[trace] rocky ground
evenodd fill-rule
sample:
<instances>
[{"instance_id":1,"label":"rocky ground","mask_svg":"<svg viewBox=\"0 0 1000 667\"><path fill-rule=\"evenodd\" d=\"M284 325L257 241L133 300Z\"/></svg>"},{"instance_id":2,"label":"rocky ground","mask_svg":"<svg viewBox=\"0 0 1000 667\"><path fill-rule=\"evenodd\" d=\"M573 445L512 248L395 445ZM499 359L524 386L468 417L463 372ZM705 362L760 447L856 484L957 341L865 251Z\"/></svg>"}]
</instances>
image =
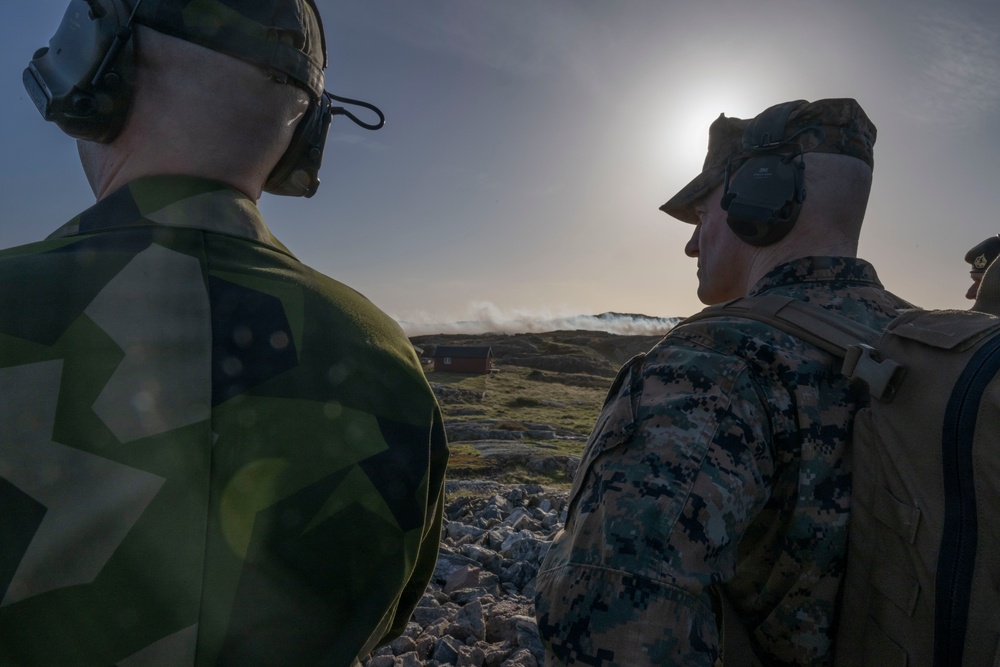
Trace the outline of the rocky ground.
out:
<instances>
[{"instance_id":1,"label":"rocky ground","mask_svg":"<svg viewBox=\"0 0 1000 667\"><path fill-rule=\"evenodd\" d=\"M426 372L445 417L445 424L452 451L442 544L434 577L402 636L377 650L362 663L364 667L408 667L452 665L458 667L535 667L544 661L534 616L535 575L555 533L563 527L569 484L580 460L584 443L618 367L635 354L648 349L659 339L658 335L618 336L601 332L559 331L541 334L462 336L424 336L410 340L429 357L437 344L491 346L498 372L480 376Z\"/></svg>"},{"instance_id":2,"label":"rocky ground","mask_svg":"<svg viewBox=\"0 0 1000 667\"><path fill-rule=\"evenodd\" d=\"M444 535L433 579L403 634L390 644L377 650L362 664L366 667L410 667L448 665L459 667L535 667L544 663L534 615L535 574L556 533L564 525L567 491L538 485L506 485L482 481L449 481L448 496L452 499L445 508Z\"/></svg>"}]
</instances>

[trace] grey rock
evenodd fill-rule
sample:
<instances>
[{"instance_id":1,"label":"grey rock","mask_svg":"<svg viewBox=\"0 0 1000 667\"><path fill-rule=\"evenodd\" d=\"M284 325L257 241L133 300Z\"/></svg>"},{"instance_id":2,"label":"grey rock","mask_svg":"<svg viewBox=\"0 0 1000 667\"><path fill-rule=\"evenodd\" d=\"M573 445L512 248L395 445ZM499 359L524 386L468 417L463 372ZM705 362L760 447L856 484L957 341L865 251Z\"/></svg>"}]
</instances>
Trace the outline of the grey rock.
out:
<instances>
[{"instance_id":1,"label":"grey rock","mask_svg":"<svg viewBox=\"0 0 1000 667\"><path fill-rule=\"evenodd\" d=\"M420 657L418 656L416 652L411 652L397 657L395 664L396 667L424 667Z\"/></svg>"},{"instance_id":2,"label":"grey rock","mask_svg":"<svg viewBox=\"0 0 1000 667\"><path fill-rule=\"evenodd\" d=\"M442 664L456 664L459 656L459 651L464 644L451 637L442 637L436 643L431 658Z\"/></svg>"},{"instance_id":3,"label":"grey rock","mask_svg":"<svg viewBox=\"0 0 1000 667\"><path fill-rule=\"evenodd\" d=\"M392 641L389 645L394 655L397 656L416 650L416 641L411 637L404 635Z\"/></svg>"},{"instance_id":4,"label":"grey rock","mask_svg":"<svg viewBox=\"0 0 1000 667\"><path fill-rule=\"evenodd\" d=\"M473 646L467 646L460 649L457 667L483 667L486 655L485 651L481 648Z\"/></svg>"},{"instance_id":5,"label":"grey rock","mask_svg":"<svg viewBox=\"0 0 1000 667\"><path fill-rule=\"evenodd\" d=\"M485 537L485 545L489 548L498 551L500 550L502 545L512 532L510 528L506 526L501 525L490 530L489 530Z\"/></svg>"},{"instance_id":6,"label":"grey rock","mask_svg":"<svg viewBox=\"0 0 1000 667\"><path fill-rule=\"evenodd\" d=\"M417 645L416 652L420 659L425 659L429 658L439 637L429 634L425 634L418 638L416 644Z\"/></svg>"},{"instance_id":7,"label":"grey rock","mask_svg":"<svg viewBox=\"0 0 1000 667\"><path fill-rule=\"evenodd\" d=\"M505 581L501 584L501 590L511 596L517 596L520 592L519 587L512 583L513 582Z\"/></svg>"},{"instance_id":8,"label":"grey rock","mask_svg":"<svg viewBox=\"0 0 1000 667\"><path fill-rule=\"evenodd\" d=\"M528 610L527 605L521 605L511 600L504 599L491 606L486 612L486 641L490 643L509 642L513 646L519 646L518 641L517 623L514 619L524 616Z\"/></svg>"},{"instance_id":9,"label":"grey rock","mask_svg":"<svg viewBox=\"0 0 1000 667\"><path fill-rule=\"evenodd\" d=\"M438 557L433 576L437 580L443 583L456 570L470 564L477 565L475 561L465 556L442 548L439 552ZM425 592L424 599L429 595Z\"/></svg>"},{"instance_id":10,"label":"grey rock","mask_svg":"<svg viewBox=\"0 0 1000 667\"><path fill-rule=\"evenodd\" d=\"M465 511L469 506L472 500L472 498L468 496L462 496L457 498L447 505L444 511L444 515L446 519L452 521L457 520L465 515Z\"/></svg>"},{"instance_id":11,"label":"grey rock","mask_svg":"<svg viewBox=\"0 0 1000 667\"><path fill-rule=\"evenodd\" d=\"M518 589L522 589L530 582L534 581L538 568L534 565L524 561L519 561L514 563L503 573L502 577L505 583L510 583Z\"/></svg>"},{"instance_id":12,"label":"grey rock","mask_svg":"<svg viewBox=\"0 0 1000 667\"><path fill-rule=\"evenodd\" d=\"M433 591L426 591L421 597L418 603L417 607L436 607L440 606L440 602L437 600L435 595Z\"/></svg>"},{"instance_id":13,"label":"grey rock","mask_svg":"<svg viewBox=\"0 0 1000 667\"><path fill-rule=\"evenodd\" d=\"M533 562L538 560L539 544L540 540L531 530L520 530L519 532L513 533L504 540L499 549L499 553L505 558L515 561L524 561Z\"/></svg>"},{"instance_id":14,"label":"grey rock","mask_svg":"<svg viewBox=\"0 0 1000 667\"><path fill-rule=\"evenodd\" d=\"M478 564L467 564L462 567L455 570L448 576L443 588L444 593L451 593L456 590L472 588L478 588L482 572Z\"/></svg>"},{"instance_id":15,"label":"grey rock","mask_svg":"<svg viewBox=\"0 0 1000 667\"><path fill-rule=\"evenodd\" d=\"M486 655L484 659L484 667L500 667L505 660L513 653L514 647L508 642L503 642L490 645L484 649Z\"/></svg>"},{"instance_id":16,"label":"grey rock","mask_svg":"<svg viewBox=\"0 0 1000 667\"><path fill-rule=\"evenodd\" d=\"M501 667L538 667L539 663L532 653L532 652L526 649L520 649L512 654L508 659L501 664Z\"/></svg>"},{"instance_id":17,"label":"grey rock","mask_svg":"<svg viewBox=\"0 0 1000 667\"><path fill-rule=\"evenodd\" d=\"M468 544L462 546L461 551L463 555L476 561L485 569L496 574L500 573L502 564L502 560L499 555L495 551L479 545Z\"/></svg>"},{"instance_id":18,"label":"grey rock","mask_svg":"<svg viewBox=\"0 0 1000 667\"><path fill-rule=\"evenodd\" d=\"M536 621L533 616L516 616L513 618L517 639L517 643L521 648L528 649L535 658L536 662L540 663L544 661L544 648L541 642Z\"/></svg>"},{"instance_id":19,"label":"grey rock","mask_svg":"<svg viewBox=\"0 0 1000 667\"><path fill-rule=\"evenodd\" d=\"M484 587L478 587L474 588L467 588L454 591L450 594L453 602L459 606L463 606L471 602L485 598L489 599L493 596Z\"/></svg>"},{"instance_id":20,"label":"grey rock","mask_svg":"<svg viewBox=\"0 0 1000 667\"><path fill-rule=\"evenodd\" d=\"M525 487L513 487L506 495L507 500L513 505L520 505L526 500L528 493Z\"/></svg>"},{"instance_id":21,"label":"grey rock","mask_svg":"<svg viewBox=\"0 0 1000 667\"><path fill-rule=\"evenodd\" d=\"M500 508L496 506L489 506L479 513L477 518L481 521L485 522L494 521L502 521L504 517Z\"/></svg>"},{"instance_id":22,"label":"grey rock","mask_svg":"<svg viewBox=\"0 0 1000 667\"><path fill-rule=\"evenodd\" d=\"M469 538L473 541L480 540L486 531L482 528L463 523L457 520L452 520L447 524L446 533L448 537L454 540L460 540L465 538Z\"/></svg>"},{"instance_id":23,"label":"grey rock","mask_svg":"<svg viewBox=\"0 0 1000 667\"><path fill-rule=\"evenodd\" d=\"M531 512L524 507L516 507L506 518L507 524L514 525L518 521L524 517L531 517Z\"/></svg>"},{"instance_id":24,"label":"grey rock","mask_svg":"<svg viewBox=\"0 0 1000 667\"><path fill-rule=\"evenodd\" d=\"M454 630L451 635L466 642L470 636L478 640L485 640L486 629L483 603L477 600L467 604L459 610L452 627Z\"/></svg>"},{"instance_id":25,"label":"grey rock","mask_svg":"<svg viewBox=\"0 0 1000 667\"><path fill-rule=\"evenodd\" d=\"M444 636L446 629L451 625L451 619L445 616L434 620L433 622L425 626L423 636L430 636L436 639Z\"/></svg>"},{"instance_id":26,"label":"grey rock","mask_svg":"<svg viewBox=\"0 0 1000 667\"><path fill-rule=\"evenodd\" d=\"M455 603L463 606L478 600L481 604L491 604L495 602L495 598L492 592L482 587L477 588L463 589L452 592L451 598ZM495 586L497 591L499 586Z\"/></svg>"},{"instance_id":27,"label":"grey rock","mask_svg":"<svg viewBox=\"0 0 1000 667\"><path fill-rule=\"evenodd\" d=\"M520 532L525 530L535 532L540 531L542 527L541 523L529 515L521 515L516 521L508 521L508 524L512 530Z\"/></svg>"},{"instance_id":28,"label":"grey rock","mask_svg":"<svg viewBox=\"0 0 1000 667\"><path fill-rule=\"evenodd\" d=\"M449 619L449 615L448 610L439 607L417 607L411 616L411 620L426 628L432 625L437 621L443 619Z\"/></svg>"}]
</instances>

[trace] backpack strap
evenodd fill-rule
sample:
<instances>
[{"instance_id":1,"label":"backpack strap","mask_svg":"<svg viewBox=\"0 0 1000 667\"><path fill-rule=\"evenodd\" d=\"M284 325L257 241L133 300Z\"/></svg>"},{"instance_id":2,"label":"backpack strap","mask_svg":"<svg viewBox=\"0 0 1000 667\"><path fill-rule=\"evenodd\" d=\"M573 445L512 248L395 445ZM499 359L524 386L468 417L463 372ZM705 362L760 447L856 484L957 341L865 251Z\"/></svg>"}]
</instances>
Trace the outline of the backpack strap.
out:
<instances>
[{"instance_id":1,"label":"backpack strap","mask_svg":"<svg viewBox=\"0 0 1000 667\"><path fill-rule=\"evenodd\" d=\"M679 323L677 327L700 320L722 317L738 317L762 322L812 344L842 359L841 374L852 380L860 380L866 383L872 396L885 401L891 400L905 370L901 365L890 359L879 359L875 347L881 336L880 332L821 306L789 297L770 295L744 297L709 307Z\"/></svg>"}]
</instances>

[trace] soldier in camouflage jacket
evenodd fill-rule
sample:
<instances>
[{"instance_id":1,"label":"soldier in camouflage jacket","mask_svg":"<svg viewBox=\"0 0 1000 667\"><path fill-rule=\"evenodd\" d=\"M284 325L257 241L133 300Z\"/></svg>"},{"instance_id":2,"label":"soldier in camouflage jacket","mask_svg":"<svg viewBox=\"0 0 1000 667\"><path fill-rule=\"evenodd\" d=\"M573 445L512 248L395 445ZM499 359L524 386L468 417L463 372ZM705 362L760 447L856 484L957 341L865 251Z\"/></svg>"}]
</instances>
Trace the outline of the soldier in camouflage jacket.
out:
<instances>
[{"instance_id":1,"label":"soldier in camouflage jacket","mask_svg":"<svg viewBox=\"0 0 1000 667\"><path fill-rule=\"evenodd\" d=\"M138 108L183 116L188 99L156 99L160 88L142 89L144 66L165 68L153 77L167 77L185 62L216 70L222 90L209 118L205 153L190 148L201 127L186 127L174 138L154 113L132 119L111 143L81 142L88 176L100 200L41 242L0 252L0 512L0 665L347 665L403 630L434 569L439 539L447 449L439 410L411 345L397 325L359 293L301 264L267 229L255 204L265 179L290 137L260 137L276 150L242 166L217 151L248 104L301 116L300 96L315 95L314 81L300 81L303 93L256 68L281 49L263 48L253 65L147 29L140 30ZM144 6L169 24L170 16L238 23L227 39L278 34L266 25L251 31L256 11L267 5L264 19L300 25L305 35L320 30L307 4L291 1L219 3L145 0ZM194 175L161 175L179 144ZM320 40L313 38L299 53L322 78ZM67 20L88 22L86 2L72 4ZM235 153L257 145L257 136L236 137ZM254 119L270 132L286 118ZM200 83L198 71L184 71L180 84ZM169 31L186 35L183 21Z\"/></svg>"},{"instance_id":2,"label":"soldier in camouflage jacket","mask_svg":"<svg viewBox=\"0 0 1000 667\"><path fill-rule=\"evenodd\" d=\"M839 375L839 363L832 355L767 325L743 319L719 318L679 325L649 352L630 361L619 373L588 442L572 488L566 525L543 561L537 581L537 617L549 665L615 666L744 664L787 665L831 665L839 592L845 566L851 478L843 457L855 412L867 397ZM703 172L662 209L697 226L686 253L699 259L699 295L704 303L717 303L749 294L775 294L816 303L879 329L906 303L881 288L873 266L853 256L870 185L874 128L853 99L794 104L783 133L802 149L809 197L787 234L764 245L751 244L731 228L722 209L727 162L732 176L752 154L740 155L750 121L720 117L710 129L709 152ZM721 641L723 608L727 609L725 642Z\"/></svg>"}]
</instances>

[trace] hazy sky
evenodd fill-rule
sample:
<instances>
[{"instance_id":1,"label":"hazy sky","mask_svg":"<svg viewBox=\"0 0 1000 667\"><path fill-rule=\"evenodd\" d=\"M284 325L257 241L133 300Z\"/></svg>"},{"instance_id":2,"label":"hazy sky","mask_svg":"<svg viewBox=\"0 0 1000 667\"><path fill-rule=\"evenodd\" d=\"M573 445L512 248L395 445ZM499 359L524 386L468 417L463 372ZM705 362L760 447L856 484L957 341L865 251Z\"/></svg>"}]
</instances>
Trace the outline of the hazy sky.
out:
<instances>
[{"instance_id":1,"label":"hazy sky","mask_svg":"<svg viewBox=\"0 0 1000 667\"><path fill-rule=\"evenodd\" d=\"M442 323L487 316L496 319L624 311L670 317L697 311L695 262L682 253L692 228L656 210L702 168L709 124L720 113L749 118L777 101L854 96L878 127L874 187L859 254L874 262L886 287L924 307L968 307L966 250L1000 228L1000 2L983 0L320 0L330 50L327 89L377 103L389 119L383 131L365 132L341 117L332 124L319 193L310 200L265 196L260 205L273 232L304 262L358 289L395 318L409 322ZM19 5L0 26L0 137L9 164L0 185L0 247L36 241L93 202L71 140L42 120L22 88L21 72L35 49L48 43L66 7L64 0L11 0Z\"/></svg>"}]
</instances>

